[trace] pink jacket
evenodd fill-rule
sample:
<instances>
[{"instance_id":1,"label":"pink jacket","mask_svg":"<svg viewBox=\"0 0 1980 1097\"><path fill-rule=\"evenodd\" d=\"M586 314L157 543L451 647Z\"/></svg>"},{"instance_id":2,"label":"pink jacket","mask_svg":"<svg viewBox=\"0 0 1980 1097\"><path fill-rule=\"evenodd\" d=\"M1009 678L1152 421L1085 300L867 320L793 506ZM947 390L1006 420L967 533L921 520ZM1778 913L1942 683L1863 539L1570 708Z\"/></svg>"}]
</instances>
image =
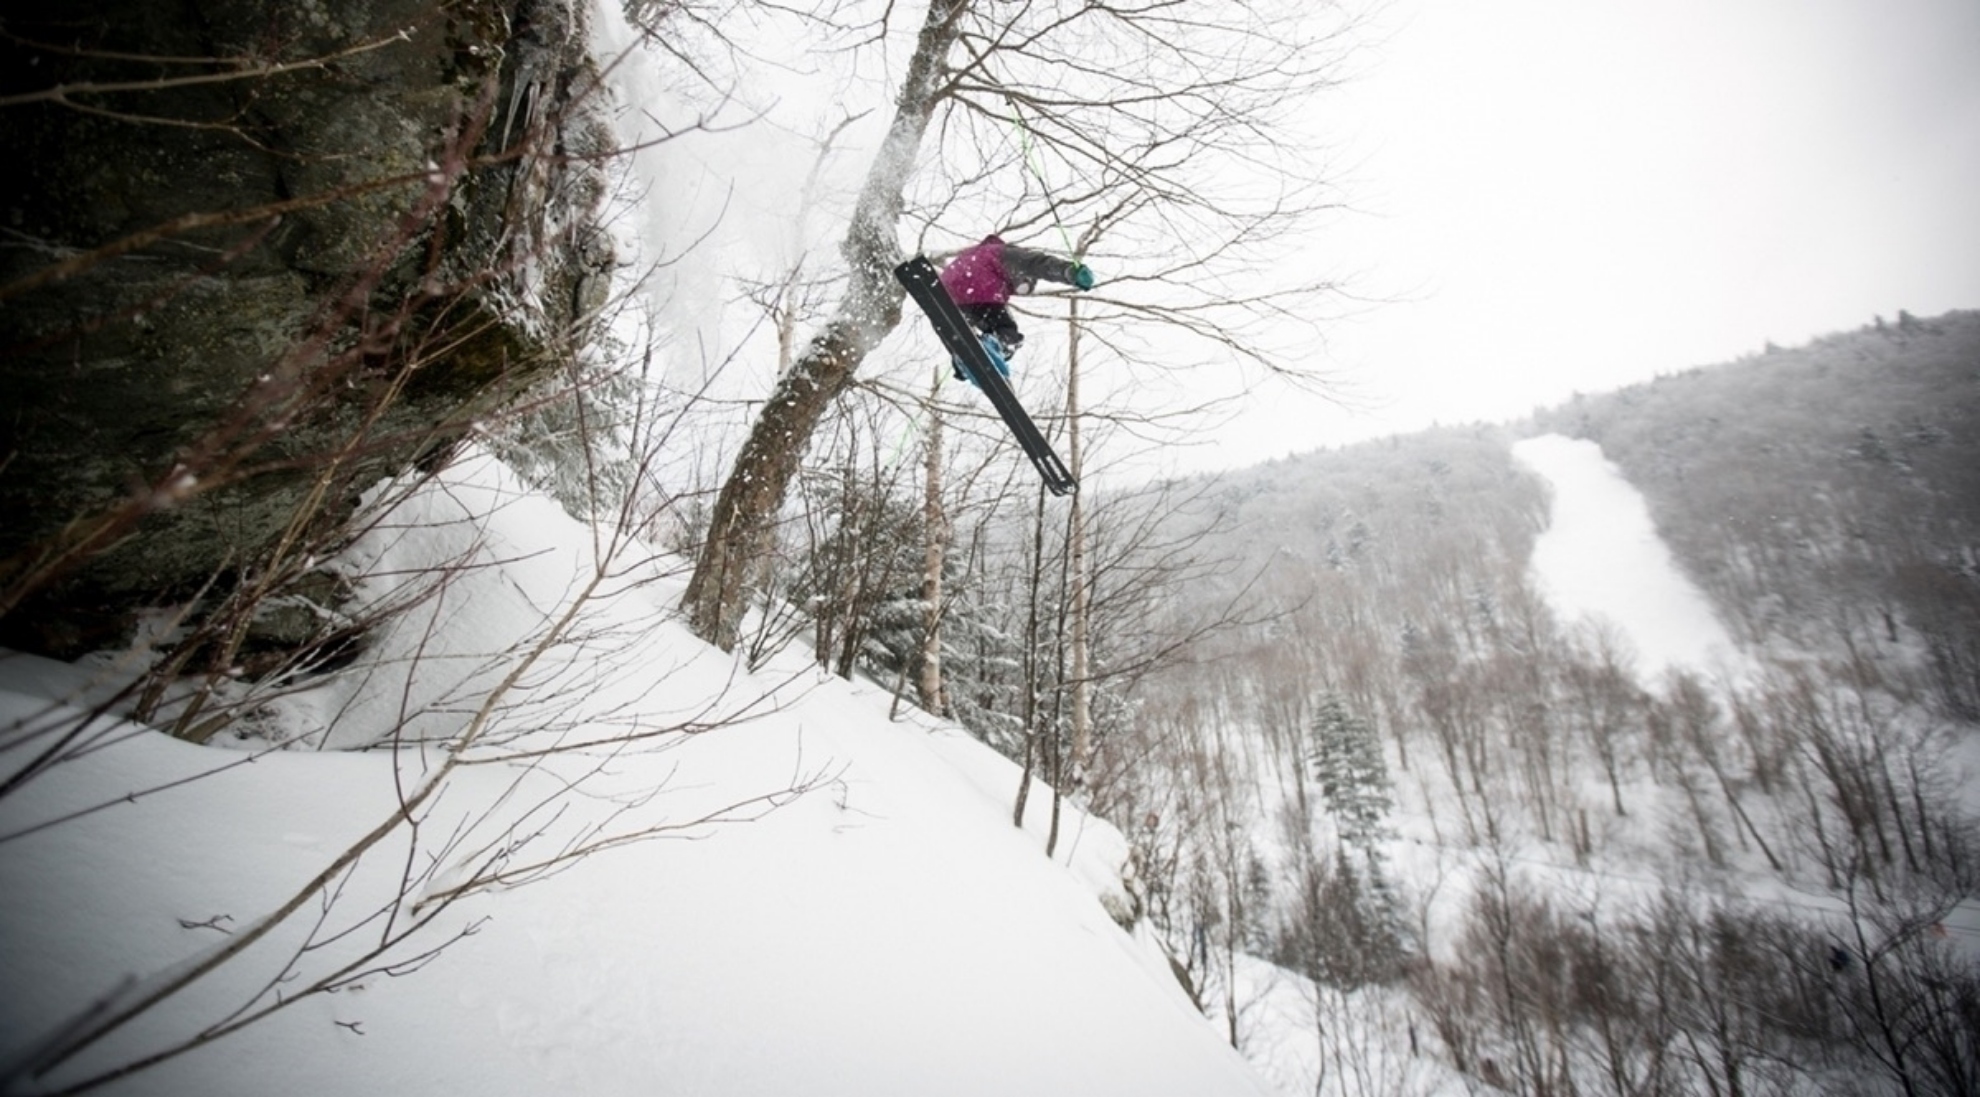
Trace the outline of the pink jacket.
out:
<instances>
[{"instance_id":1,"label":"pink jacket","mask_svg":"<svg viewBox=\"0 0 1980 1097\"><path fill-rule=\"evenodd\" d=\"M1005 305L1012 295L1028 293L1037 280L1046 280L1074 284L1076 264L1039 251L1007 244L998 236L992 234L979 243L957 254L941 271L940 280L957 305Z\"/></svg>"}]
</instances>

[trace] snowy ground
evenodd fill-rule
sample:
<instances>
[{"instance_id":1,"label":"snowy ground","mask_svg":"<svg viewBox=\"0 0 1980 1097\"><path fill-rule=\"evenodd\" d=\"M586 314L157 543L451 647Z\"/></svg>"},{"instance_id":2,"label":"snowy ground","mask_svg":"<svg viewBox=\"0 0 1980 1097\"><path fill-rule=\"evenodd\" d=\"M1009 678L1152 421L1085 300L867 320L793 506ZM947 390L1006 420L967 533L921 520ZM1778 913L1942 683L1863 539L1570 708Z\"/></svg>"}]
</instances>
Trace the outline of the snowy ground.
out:
<instances>
[{"instance_id":1,"label":"snowy ground","mask_svg":"<svg viewBox=\"0 0 1980 1097\"><path fill-rule=\"evenodd\" d=\"M1057 859L1043 855L1044 789L1035 791L1029 829L1011 827L1015 767L959 732L918 715L891 723L883 691L819 676L796 655L750 676L660 615L678 590L665 581L618 592L528 675L478 757L511 761L455 768L416 834L402 825L343 878L229 966L164 1001L41 1081L73 1079L170 1045L253 999L265 1005L362 952L409 877L400 925L480 865L521 865L583 838L684 826L582 859L545 880L472 894L379 962L418 968L355 975L339 993L318 995L105 1091L136 1094L401 1093L544 1094L1258 1094L1267 1088L1189 1002L1157 953L1112 922L1101 897L1119 906L1124 842L1111 828L1071 813ZM432 750L267 753L194 746L124 725L96 725L78 756L0 799L0 1059L11 1069L56 1026L120 990L125 1002L175 966L237 939L396 808L397 798L443 763ZM525 498L494 462L478 460L413 501L423 523L359 546L355 556L400 570L425 550L451 554L473 522L460 502L507 498L479 528L479 554L513 563L469 572L372 653L369 680L287 700L288 716L328 710L374 721L415 682L430 702L413 723L432 732L490 672L482 645L528 637L575 588L590 557L590 532ZM80 669L15 655L0 662L0 742L16 746L33 727L61 724L47 701L78 698L93 684ZM668 727L687 715L748 707L747 721L695 735L669 734L525 762L520 752ZM584 782L555 819L541 807L572 781ZM475 930L418 966L413 959L471 926ZM400 674L416 644L426 657L417 674ZM0 751L11 774L27 751Z\"/></svg>"},{"instance_id":2,"label":"snowy ground","mask_svg":"<svg viewBox=\"0 0 1980 1097\"><path fill-rule=\"evenodd\" d=\"M1646 688L1657 689L1670 669L1688 669L1710 678L1721 669L1744 670L1738 649L1701 590L1681 573L1655 527L1644 499L1594 442L1548 434L1514 443L1514 459L1545 479L1552 492L1548 527L1536 541L1530 567L1538 588L1564 623L1614 629L1635 653L1637 678Z\"/></svg>"}]
</instances>

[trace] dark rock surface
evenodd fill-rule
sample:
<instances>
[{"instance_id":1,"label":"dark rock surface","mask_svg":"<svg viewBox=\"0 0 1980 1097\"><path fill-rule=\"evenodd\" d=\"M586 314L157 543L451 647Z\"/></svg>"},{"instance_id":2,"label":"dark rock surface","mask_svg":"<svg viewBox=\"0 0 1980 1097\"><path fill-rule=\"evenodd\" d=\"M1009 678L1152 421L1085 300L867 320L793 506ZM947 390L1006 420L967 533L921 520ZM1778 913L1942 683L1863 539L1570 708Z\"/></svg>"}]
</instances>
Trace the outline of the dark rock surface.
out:
<instances>
[{"instance_id":1,"label":"dark rock surface","mask_svg":"<svg viewBox=\"0 0 1980 1097\"><path fill-rule=\"evenodd\" d=\"M588 290L612 256L591 222L611 145L583 32L569 0L325 0L273 5L253 0L97 0L6 18L0 50L0 332L0 644L64 657L116 642L135 608L235 585L243 574L308 570L283 557L333 529L366 486L453 446L468 425L550 370L583 338Z\"/></svg>"}]
</instances>

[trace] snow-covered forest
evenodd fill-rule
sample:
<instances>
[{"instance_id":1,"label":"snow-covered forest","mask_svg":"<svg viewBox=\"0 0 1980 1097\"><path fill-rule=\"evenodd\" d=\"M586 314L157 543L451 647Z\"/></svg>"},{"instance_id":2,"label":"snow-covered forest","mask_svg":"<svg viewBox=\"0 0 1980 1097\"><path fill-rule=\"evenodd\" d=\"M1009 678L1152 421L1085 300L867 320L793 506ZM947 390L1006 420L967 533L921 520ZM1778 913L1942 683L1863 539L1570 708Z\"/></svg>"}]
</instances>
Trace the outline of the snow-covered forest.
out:
<instances>
[{"instance_id":1,"label":"snow-covered forest","mask_svg":"<svg viewBox=\"0 0 1980 1097\"><path fill-rule=\"evenodd\" d=\"M191 25L139 4L6 28L0 121L26 150L0 285L14 416L0 473L0 1089L8 1093L1331 1094L1956 1094L1980 1092L1980 441L1980 313L1896 318L1494 422L1307 452L1223 476L1163 478L1158 455L1262 385L1326 386L1311 349L1339 301L1334 273L1297 258L1336 212L1331 169L1301 113L1343 70L1355 13L1314 3L799 5L474 0L429 11L327 3L283 20L205 3ZM1083 486L1052 498L898 293L893 262L971 244L985 224L1091 263L1101 284L1027 299L1016 388Z\"/></svg>"},{"instance_id":2,"label":"snow-covered forest","mask_svg":"<svg viewBox=\"0 0 1980 1097\"><path fill-rule=\"evenodd\" d=\"M1964 312L1928 321L1907 317L1543 411L1527 422L1448 429L1297 457L1230 478L1206 497L1223 549L1248 561L1226 573L1286 608L1285 616L1214 641L1205 659L1153 681L1095 790L1149 862L1167 867L1171 943L1195 940L1203 984L1236 1035L1292 1055L1280 1029L1288 1013L1311 1024L1298 1087L1317 1070L1355 1092L1397 1092L1391 1075L1363 1070L1369 1038L1347 1018L1401 1016L1371 1042L1393 1050L1399 1025L1473 1079L1518 1092L1966 1092L1972 1087L1972 958L1980 933L1972 900L1974 590L1972 553L1976 316Z\"/></svg>"}]
</instances>

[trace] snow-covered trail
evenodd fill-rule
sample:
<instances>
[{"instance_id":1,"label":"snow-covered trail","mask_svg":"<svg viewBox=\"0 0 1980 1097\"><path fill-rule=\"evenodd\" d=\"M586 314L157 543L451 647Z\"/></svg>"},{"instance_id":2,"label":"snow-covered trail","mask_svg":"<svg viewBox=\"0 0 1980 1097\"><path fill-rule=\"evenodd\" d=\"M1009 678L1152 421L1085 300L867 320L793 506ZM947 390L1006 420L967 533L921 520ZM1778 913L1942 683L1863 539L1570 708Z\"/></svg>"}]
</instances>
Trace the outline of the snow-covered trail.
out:
<instances>
[{"instance_id":1,"label":"snow-covered trail","mask_svg":"<svg viewBox=\"0 0 1980 1097\"><path fill-rule=\"evenodd\" d=\"M1546 480L1552 491L1549 526L1535 542L1530 569L1538 588L1565 625L1606 625L1620 632L1634 652L1636 679L1646 687L1656 687L1673 668L1708 674L1741 665L1738 649L1701 590L1682 573L1656 529L1644 499L1593 441L1547 435L1518 441L1511 449L1515 460Z\"/></svg>"}]
</instances>

